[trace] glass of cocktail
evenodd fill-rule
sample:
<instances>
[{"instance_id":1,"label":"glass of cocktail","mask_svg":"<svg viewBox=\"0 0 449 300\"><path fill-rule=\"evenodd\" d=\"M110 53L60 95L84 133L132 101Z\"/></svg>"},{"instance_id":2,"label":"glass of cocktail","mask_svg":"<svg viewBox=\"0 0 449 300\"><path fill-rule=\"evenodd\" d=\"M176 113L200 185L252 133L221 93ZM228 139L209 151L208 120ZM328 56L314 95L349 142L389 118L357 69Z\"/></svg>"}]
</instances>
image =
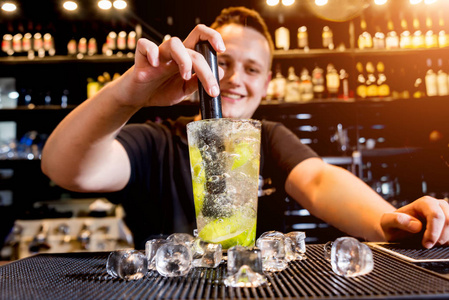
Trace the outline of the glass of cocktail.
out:
<instances>
[{"instance_id":1,"label":"glass of cocktail","mask_svg":"<svg viewBox=\"0 0 449 300\"><path fill-rule=\"evenodd\" d=\"M205 241L213 243L220 243L224 250L236 245L251 247L255 244L258 192L260 153L261 122L254 120L247 120L218 118L192 122L187 125L187 130L194 199L197 224L198 236Z\"/></svg>"}]
</instances>

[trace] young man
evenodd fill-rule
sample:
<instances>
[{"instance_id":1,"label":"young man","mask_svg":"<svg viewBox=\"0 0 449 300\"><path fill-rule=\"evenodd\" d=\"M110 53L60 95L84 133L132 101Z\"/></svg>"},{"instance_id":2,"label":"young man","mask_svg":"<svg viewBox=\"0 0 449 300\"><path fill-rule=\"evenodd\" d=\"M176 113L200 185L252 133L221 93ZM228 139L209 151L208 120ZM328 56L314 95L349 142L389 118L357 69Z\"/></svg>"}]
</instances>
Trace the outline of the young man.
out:
<instances>
[{"instance_id":1,"label":"young man","mask_svg":"<svg viewBox=\"0 0 449 300\"><path fill-rule=\"evenodd\" d=\"M256 12L243 8L231 8L223 11L211 28L201 25L197 26L183 42L174 37L158 46L144 38L138 41L134 65L122 76L76 108L59 124L46 143L42 157L42 171L64 188L81 192L116 192L110 198L124 205L127 216L127 224L133 232L137 248L143 247L145 241L153 235L175 232L191 232L195 221L185 125L193 119L185 118L161 124L153 123L123 126L136 111L145 106L169 106L180 102L197 88L197 79L201 80L206 91L212 96L217 96L221 91L223 116L229 118L250 118L259 105L271 77L272 43L264 22ZM262 178L275 178L274 184L316 216L348 234L372 241L389 241L416 234L425 228L422 243L426 248L449 243L449 206L447 202L429 197L423 197L397 210L356 177L344 169L324 163L312 150L301 144L297 137L279 123L263 122L261 172ZM220 88L204 58L193 50L199 40L208 40L218 53L221 77ZM258 226L265 221L258 219Z\"/></svg>"}]
</instances>

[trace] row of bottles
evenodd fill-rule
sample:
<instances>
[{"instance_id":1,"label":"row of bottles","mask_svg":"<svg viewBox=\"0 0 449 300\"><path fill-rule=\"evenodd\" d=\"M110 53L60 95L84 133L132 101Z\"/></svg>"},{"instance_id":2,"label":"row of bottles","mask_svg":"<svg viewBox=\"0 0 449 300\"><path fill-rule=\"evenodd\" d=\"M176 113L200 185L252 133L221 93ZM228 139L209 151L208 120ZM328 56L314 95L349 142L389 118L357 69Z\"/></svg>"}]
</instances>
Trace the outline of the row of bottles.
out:
<instances>
[{"instance_id":1,"label":"row of bottles","mask_svg":"<svg viewBox=\"0 0 449 300\"><path fill-rule=\"evenodd\" d=\"M442 15L440 15L437 26L434 26L434 22L430 16L426 17L425 28L421 26L418 17L413 17L413 30L409 29L407 22L405 18L401 18L400 28L401 27L399 34L395 29L392 19L387 22L388 33L381 32L380 26L376 26L376 32L372 35L367 28L367 21L362 16L360 23L361 33L358 37L357 42L358 49L365 49L369 48L380 49L395 49L400 48L404 49L431 48L443 48L449 46L449 32L445 30L445 23Z\"/></svg>"},{"instance_id":2,"label":"row of bottles","mask_svg":"<svg viewBox=\"0 0 449 300\"><path fill-rule=\"evenodd\" d=\"M90 76L87 80L87 98L91 98L94 95L103 87L112 81L115 80L121 76L119 73L115 73L111 78L111 76L108 72L104 72L103 74L98 76L96 80Z\"/></svg>"},{"instance_id":3,"label":"row of bottles","mask_svg":"<svg viewBox=\"0 0 449 300\"><path fill-rule=\"evenodd\" d=\"M120 31L118 34L112 30L106 37L106 43L103 44L101 50L101 54L108 56L116 55L118 56L122 56L126 54L127 56L132 57L134 53L136 47L138 36L135 30L128 33L124 31ZM92 37L88 39L82 36L78 41L73 38L68 42L67 47L67 51L68 55L72 56L76 56L78 58L82 58L86 55L91 56L99 53L99 51L96 38Z\"/></svg>"},{"instance_id":4,"label":"row of bottles","mask_svg":"<svg viewBox=\"0 0 449 300\"><path fill-rule=\"evenodd\" d=\"M56 52L55 47L54 40L53 36L49 33L42 34L39 32L33 34L29 32L24 34L18 33L14 34L7 34L3 35L1 47L1 51L10 56L27 56L30 60L37 56L40 57L49 56L53 56Z\"/></svg>"},{"instance_id":5,"label":"row of bottles","mask_svg":"<svg viewBox=\"0 0 449 300\"><path fill-rule=\"evenodd\" d=\"M282 74L280 64L276 65L276 70L274 78L270 82L268 86L266 100L267 102L275 100L279 102L308 102L312 100L327 99L333 99L340 98L346 100L353 96L349 89L349 84L348 73L344 68L339 71L331 63L327 65L326 71L316 65L310 74L307 68L302 69L299 76L297 76L294 67L290 66L288 70L288 76L286 77Z\"/></svg>"},{"instance_id":6,"label":"row of bottles","mask_svg":"<svg viewBox=\"0 0 449 300\"><path fill-rule=\"evenodd\" d=\"M25 28L21 22L17 27L11 25L5 26L6 33L0 27L1 47L0 56L25 56L31 59L38 57L53 56L57 54L73 56L80 58L97 54L102 54L108 56L116 55L121 56L125 55L132 57L134 54L138 39L142 36L142 27L138 24L134 27L127 26L126 30L109 31L105 33L104 29L98 30L84 30L82 33L74 22L72 25L71 39L67 40L67 35L70 36L62 27L60 31L55 30L54 26L49 26L45 29L41 26L35 26L31 23ZM65 50L63 45L68 45ZM86 37L86 32L90 35Z\"/></svg>"},{"instance_id":7,"label":"row of bottles","mask_svg":"<svg viewBox=\"0 0 449 300\"><path fill-rule=\"evenodd\" d=\"M283 25L275 30L275 46L277 49L288 50L291 48L290 41L290 30ZM307 51L309 50L309 40L308 31L306 26L300 26L297 31L297 48ZM321 37L322 41L322 48L333 50L335 48L332 29L328 26L323 26ZM344 47L344 45L341 46Z\"/></svg>"},{"instance_id":8,"label":"row of bottles","mask_svg":"<svg viewBox=\"0 0 449 300\"><path fill-rule=\"evenodd\" d=\"M356 79L356 99L382 98L405 99L441 96L449 96L449 79L447 71L443 65L443 58L436 59L436 63L430 58L426 60L426 68L424 71L415 61L411 72L407 72L406 68L402 66L397 70L392 67L386 72L384 63L380 61L375 64L368 61L364 66L360 61L356 65L357 76Z\"/></svg>"}]
</instances>

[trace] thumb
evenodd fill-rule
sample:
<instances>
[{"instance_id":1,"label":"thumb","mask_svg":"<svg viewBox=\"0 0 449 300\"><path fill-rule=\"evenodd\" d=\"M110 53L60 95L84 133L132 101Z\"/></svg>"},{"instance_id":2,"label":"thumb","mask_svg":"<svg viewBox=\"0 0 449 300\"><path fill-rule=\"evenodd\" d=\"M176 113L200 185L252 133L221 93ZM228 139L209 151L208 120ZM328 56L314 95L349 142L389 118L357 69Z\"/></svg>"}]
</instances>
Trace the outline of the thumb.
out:
<instances>
[{"instance_id":1,"label":"thumb","mask_svg":"<svg viewBox=\"0 0 449 300\"><path fill-rule=\"evenodd\" d=\"M418 219L411 216L407 214L398 212L394 212L390 213L387 213L383 215L382 221L384 229L386 229L404 231L411 233L417 233L421 231L422 227L422 223Z\"/></svg>"}]
</instances>

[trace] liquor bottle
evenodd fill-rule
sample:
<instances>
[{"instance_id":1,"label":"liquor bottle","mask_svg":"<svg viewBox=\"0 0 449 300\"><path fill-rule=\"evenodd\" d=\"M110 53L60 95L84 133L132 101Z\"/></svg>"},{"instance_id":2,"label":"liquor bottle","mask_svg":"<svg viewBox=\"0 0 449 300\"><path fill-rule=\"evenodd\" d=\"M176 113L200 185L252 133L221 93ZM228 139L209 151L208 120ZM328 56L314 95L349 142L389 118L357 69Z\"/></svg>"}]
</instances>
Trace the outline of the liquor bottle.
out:
<instances>
[{"instance_id":1,"label":"liquor bottle","mask_svg":"<svg viewBox=\"0 0 449 300\"><path fill-rule=\"evenodd\" d=\"M440 9L439 14L439 24L440 30L438 34L438 43L440 48L448 47L449 45L449 32L446 31L444 27L445 25L443 15L443 13Z\"/></svg>"},{"instance_id":2,"label":"liquor bottle","mask_svg":"<svg viewBox=\"0 0 449 300\"><path fill-rule=\"evenodd\" d=\"M301 101L303 102L307 102L313 100L314 95L313 88L312 79L310 75L308 70L305 68L303 68L300 75L300 85Z\"/></svg>"},{"instance_id":3,"label":"liquor bottle","mask_svg":"<svg viewBox=\"0 0 449 300\"><path fill-rule=\"evenodd\" d=\"M429 97L437 96L438 95L437 76L435 72L433 71L432 66L432 61L429 57L429 59L427 59L427 65L428 69L426 73L425 77L426 95Z\"/></svg>"},{"instance_id":4,"label":"liquor bottle","mask_svg":"<svg viewBox=\"0 0 449 300\"><path fill-rule=\"evenodd\" d=\"M127 47L129 51L128 54L128 56L133 56L136 48L137 42L137 35L136 31L130 31L128 35L127 42Z\"/></svg>"},{"instance_id":5,"label":"liquor bottle","mask_svg":"<svg viewBox=\"0 0 449 300\"><path fill-rule=\"evenodd\" d=\"M379 95L378 92L377 82L375 74L374 75L375 69L374 64L371 62L367 62L366 66L365 68L367 73L366 88L366 94L368 98L376 97Z\"/></svg>"},{"instance_id":6,"label":"liquor bottle","mask_svg":"<svg viewBox=\"0 0 449 300\"><path fill-rule=\"evenodd\" d=\"M333 40L333 32L330 28L329 26L324 26L322 32L322 43L323 47L332 50L335 48Z\"/></svg>"},{"instance_id":7,"label":"liquor bottle","mask_svg":"<svg viewBox=\"0 0 449 300\"><path fill-rule=\"evenodd\" d=\"M385 47L385 35L382 31L381 33L380 27L377 27L376 31L373 38L373 48L378 49L384 49Z\"/></svg>"},{"instance_id":8,"label":"liquor bottle","mask_svg":"<svg viewBox=\"0 0 449 300\"><path fill-rule=\"evenodd\" d=\"M288 50L290 46L290 33L288 28L281 26L275 30L275 42L276 48L286 50Z\"/></svg>"},{"instance_id":9,"label":"liquor bottle","mask_svg":"<svg viewBox=\"0 0 449 300\"><path fill-rule=\"evenodd\" d=\"M420 25L419 21L417 17L414 17L413 20L413 25L414 31L412 39L412 44L413 48L421 48L425 47L425 39L423 33L420 29Z\"/></svg>"},{"instance_id":10,"label":"liquor bottle","mask_svg":"<svg viewBox=\"0 0 449 300\"><path fill-rule=\"evenodd\" d=\"M280 102L283 102L285 98L286 83L286 79L283 75L282 73L280 64L277 64L275 69L276 69L275 73L274 82L274 98Z\"/></svg>"},{"instance_id":11,"label":"liquor bottle","mask_svg":"<svg viewBox=\"0 0 449 300\"><path fill-rule=\"evenodd\" d=\"M309 50L308 39L308 35L307 28L306 26L302 26L298 28L297 36L298 48L303 49L306 51Z\"/></svg>"},{"instance_id":12,"label":"liquor bottle","mask_svg":"<svg viewBox=\"0 0 449 300\"><path fill-rule=\"evenodd\" d=\"M386 48L389 49L394 49L399 48L399 37L397 33L394 29L394 26L392 21L390 19L387 24L388 30L389 30L386 37L385 44Z\"/></svg>"},{"instance_id":13,"label":"liquor bottle","mask_svg":"<svg viewBox=\"0 0 449 300\"><path fill-rule=\"evenodd\" d=\"M77 41L73 38L68 42L67 47L67 52L69 56L76 56L77 52Z\"/></svg>"},{"instance_id":14,"label":"liquor bottle","mask_svg":"<svg viewBox=\"0 0 449 300\"><path fill-rule=\"evenodd\" d=\"M1 47L2 51L8 55L8 56L12 56L14 53L13 46L12 48L13 39L13 35L8 33L8 34L3 35L3 37Z\"/></svg>"},{"instance_id":15,"label":"liquor bottle","mask_svg":"<svg viewBox=\"0 0 449 300\"><path fill-rule=\"evenodd\" d=\"M318 66L315 66L315 67L312 72L312 79L314 98L317 99L321 99L324 97L325 87L324 70Z\"/></svg>"},{"instance_id":16,"label":"liquor bottle","mask_svg":"<svg viewBox=\"0 0 449 300\"><path fill-rule=\"evenodd\" d=\"M300 102L301 99L299 83L299 77L296 75L295 70L293 66L288 67L288 74L286 83L285 94L285 102Z\"/></svg>"},{"instance_id":17,"label":"liquor bottle","mask_svg":"<svg viewBox=\"0 0 449 300\"><path fill-rule=\"evenodd\" d=\"M387 81L387 78L385 74L385 67L383 63L384 62L378 62L376 66L377 71L378 75L377 84L378 88L378 96L381 97L386 97L390 96L390 87Z\"/></svg>"},{"instance_id":18,"label":"liquor bottle","mask_svg":"<svg viewBox=\"0 0 449 300\"><path fill-rule=\"evenodd\" d=\"M340 98L344 100L348 100L350 96L349 93L349 75L346 71L345 69L341 69L339 75L340 82L341 82L340 86L340 90L338 98Z\"/></svg>"},{"instance_id":19,"label":"liquor bottle","mask_svg":"<svg viewBox=\"0 0 449 300\"><path fill-rule=\"evenodd\" d=\"M80 58L85 57L83 56L87 55L87 39L85 37L81 37L78 43L78 52L77 57Z\"/></svg>"},{"instance_id":20,"label":"liquor bottle","mask_svg":"<svg viewBox=\"0 0 449 300\"><path fill-rule=\"evenodd\" d=\"M432 19L428 16L426 19L426 24L427 30L425 36L425 47L428 48L434 48L438 47L438 37L436 33L432 29Z\"/></svg>"},{"instance_id":21,"label":"liquor bottle","mask_svg":"<svg viewBox=\"0 0 449 300\"><path fill-rule=\"evenodd\" d=\"M407 27L407 22L404 17L401 20L401 25L402 31L400 35L400 48L406 49L408 48L412 48L412 39L411 34Z\"/></svg>"},{"instance_id":22,"label":"liquor bottle","mask_svg":"<svg viewBox=\"0 0 449 300\"><path fill-rule=\"evenodd\" d=\"M54 56L55 54L55 47L54 40L53 36L49 33L45 33L43 37L43 47L46 53L50 56Z\"/></svg>"},{"instance_id":23,"label":"liquor bottle","mask_svg":"<svg viewBox=\"0 0 449 300\"><path fill-rule=\"evenodd\" d=\"M417 64L414 64L413 69L413 74L417 74L418 76L415 80L413 86L413 90L412 97L417 99L422 98L426 96L425 87L425 86L421 77L422 75L421 70L418 68Z\"/></svg>"},{"instance_id":24,"label":"liquor bottle","mask_svg":"<svg viewBox=\"0 0 449 300\"><path fill-rule=\"evenodd\" d=\"M328 94L328 98L337 98L338 96L339 89L340 85L340 80L338 72L334 66L334 65L330 63L330 64L327 65L326 78L326 86Z\"/></svg>"},{"instance_id":25,"label":"liquor bottle","mask_svg":"<svg viewBox=\"0 0 449 300\"><path fill-rule=\"evenodd\" d=\"M121 31L118 33L117 40L117 47L118 51L117 54L118 56L122 56L124 51L127 49L127 34L125 31Z\"/></svg>"},{"instance_id":26,"label":"liquor bottle","mask_svg":"<svg viewBox=\"0 0 449 300\"><path fill-rule=\"evenodd\" d=\"M108 33L106 40L107 49L111 52L109 53L107 50L106 55L116 53L117 45L117 33L113 31L112 31Z\"/></svg>"},{"instance_id":27,"label":"liquor bottle","mask_svg":"<svg viewBox=\"0 0 449 300\"><path fill-rule=\"evenodd\" d=\"M45 52L43 38L41 33L40 32L36 32L33 37L33 46L34 52L36 52L38 56L39 57L43 57L45 56Z\"/></svg>"},{"instance_id":28,"label":"liquor bottle","mask_svg":"<svg viewBox=\"0 0 449 300\"><path fill-rule=\"evenodd\" d=\"M360 99L364 99L367 97L366 84L366 80L364 74L364 70L363 66L361 62L358 62L356 65L356 69L358 72L357 78L356 97Z\"/></svg>"},{"instance_id":29,"label":"liquor bottle","mask_svg":"<svg viewBox=\"0 0 449 300\"><path fill-rule=\"evenodd\" d=\"M97 54L98 50L97 46L97 42L95 38L93 37L88 40L87 50L87 54L90 56L94 56L93 55Z\"/></svg>"},{"instance_id":30,"label":"liquor bottle","mask_svg":"<svg viewBox=\"0 0 449 300\"><path fill-rule=\"evenodd\" d=\"M437 83L438 91L438 93L439 96L445 96L449 95L448 78L448 74L444 71L443 66L443 61L440 57L438 60Z\"/></svg>"},{"instance_id":31,"label":"liquor bottle","mask_svg":"<svg viewBox=\"0 0 449 300\"><path fill-rule=\"evenodd\" d=\"M361 21L360 25L362 32L359 36L358 39L358 47L359 49L372 48L373 46L373 42L371 34L367 31L367 24L364 18L362 18Z\"/></svg>"}]
</instances>

